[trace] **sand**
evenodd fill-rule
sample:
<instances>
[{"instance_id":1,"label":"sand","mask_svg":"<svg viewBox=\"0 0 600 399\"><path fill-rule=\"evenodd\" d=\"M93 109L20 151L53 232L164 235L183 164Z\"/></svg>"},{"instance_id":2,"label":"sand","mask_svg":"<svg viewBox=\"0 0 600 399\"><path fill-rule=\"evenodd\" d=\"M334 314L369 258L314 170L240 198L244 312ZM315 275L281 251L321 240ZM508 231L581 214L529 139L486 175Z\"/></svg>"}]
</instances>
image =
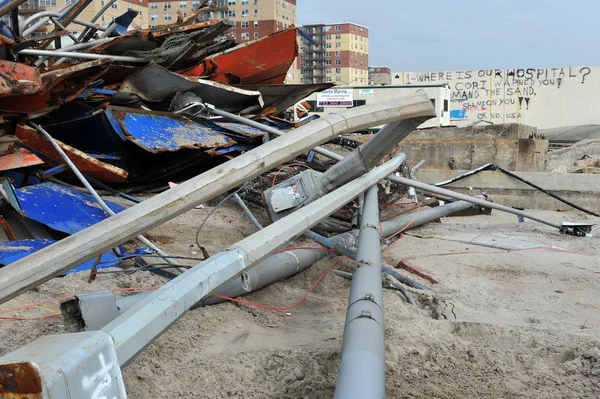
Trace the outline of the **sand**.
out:
<instances>
[{"instance_id":1,"label":"sand","mask_svg":"<svg viewBox=\"0 0 600 399\"><path fill-rule=\"evenodd\" d=\"M534 222L518 224L516 217L495 212L492 216L449 218L411 231L383 251L384 259L393 266L403 260L440 280L434 285L414 275L410 276L435 288L435 293L419 296L419 307L409 306L397 292L385 291L386 389L388 398L600 398L600 238L561 237L554 229ZM188 312L123 371L129 398L331 398L337 378L349 281L332 274L327 276L303 305L288 312L273 312L230 302ZM4 309L43 299L80 292L119 287L137 287L157 285L165 280L144 271L131 275L101 275L90 285L85 273L55 279L0 307ZM234 205L227 203L211 217L199 239L211 254L257 231ZM168 252L186 256L200 256L194 244L195 229L211 208L194 210L150 232L149 236ZM245 297L249 300L267 305L288 306L300 299L329 265L338 259L333 257L321 261L303 273ZM0 356L44 334L65 333L62 317L31 321L0 321ZM468 241L478 236L497 237L555 245L581 254L538 249L510 252L440 238ZM535 212L555 220L596 220L576 213ZM22 316L39 316L57 311L56 303L19 312ZM345 260L338 268L351 271L352 262ZM264 213L253 208L261 222L267 223Z\"/></svg>"},{"instance_id":2,"label":"sand","mask_svg":"<svg viewBox=\"0 0 600 399\"><path fill-rule=\"evenodd\" d=\"M589 139L580 141L569 147L549 152L547 155L547 171L557 173L600 173L600 139Z\"/></svg>"}]
</instances>

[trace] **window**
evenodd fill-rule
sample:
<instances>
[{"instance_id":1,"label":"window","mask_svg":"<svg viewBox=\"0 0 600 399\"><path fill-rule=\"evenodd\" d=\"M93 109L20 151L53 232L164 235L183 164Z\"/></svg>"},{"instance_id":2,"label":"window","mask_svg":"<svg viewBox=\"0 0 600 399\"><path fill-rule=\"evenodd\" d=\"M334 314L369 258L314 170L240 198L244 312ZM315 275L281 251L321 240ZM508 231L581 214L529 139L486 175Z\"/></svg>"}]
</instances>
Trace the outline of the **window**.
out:
<instances>
[{"instance_id":1,"label":"window","mask_svg":"<svg viewBox=\"0 0 600 399\"><path fill-rule=\"evenodd\" d=\"M341 60L337 59L336 61L335 59L335 64L337 65L341 65Z\"/></svg>"},{"instance_id":2,"label":"window","mask_svg":"<svg viewBox=\"0 0 600 399\"><path fill-rule=\"evenodd\" d=\"M250 38L250 36L248 32L245 32L241 34L241 40L249 40Z\"/></svg>"},{"instance_id":3,"label":"window","mask_svg":"<svg viewBox=\"0 0 600 399\"><path fill-rule=\"evenodd\" d=\"M259 37L259 33L258 32L254 32L254 39L258 39Z\"/></svg>"},{"instance_id":4,"label":"window","mask_svg":"<svg viewBox=\"0 0 600 399\"><path fill-rule=\"evenodd\" d=\"M335 38L337 39L335 40L340 40L341 38L341 34L336 34Z\"/></svg>"},{"instance_id":5,"label":"window","mask_svg":"<svg viewBox=\"0 0 600 399\"><path fill-rule=\"evenodd\" d=\"M228 5L236 5L236 1L234 0L228 0Z\"/></svg>"},{"instance_id":6,"label":"window","mask_svg":"<svg viewBox=\"0 0 600 399\"><path fill-rule=\"evenodd\" d=\"M158 4L156 2L152 2L151 4L150 2L150 9L158 9Z\"/></svg>"},{"instance_id":7,"label":"window","mask_svg":"<svg viewBox=\"0 0 600 399\"><path fill-rule=\"evenodd\" d=\"M259 26L259 21L254 21L254 28L258 28Z\"/></svg>"},{"instance_id":8,"label":"window","mask_svg":"<svg viewBox=\"0 0 600 399\"><path fill-rule=\"evenodd\" d=\"M341 47L341 43L337 42L335 44L337 45L334 47L339 48Z\"/></svg>"},{"instance_id":9,"label":"window","mask_svg":"<svg viewBox=\"0 0 600 399\"><path fill-rule=\"evenodd\" d=\"M118 7L117 2L114 3L110 6L114 9L118 9Z\"/></svg>"},{"instance_id":10,"label":"window","mask_svg":"<svg viewBox=\"0 0 600 399\"><path fill-rule=\"evenodd\" d=\"M449 102L446 98L444 101L444 112L448 112L449 110Z\"/></svg>"},{"instance_id":11,"label":"window","mask_svg":"<svg viewBox=\"0 0 600 399\"><path fill-rule=\"evenodd\" d=\"M105 24L105 17L103 14L101 17L102 24Z\"/></svg>"},{"instance_id":12,"label":"window","mask_svg":"<svg viewBox=\"0 0 600 399\"><path fill-rule=\"evenodd\" d=\"M164 3L163 4L163 8L164 10L171 9L171 4L170 2L166 2Z\"/></svg>"},{"instance_id":13,"label":"window","mask_svg":"<svg viewBox=\"0 0 600 399\"><path fill-rule=\"evenodd\" d=\"M332 56L332 52L326 52L326 57L331 57Z\"/></svg>"},{"instance_id":14,"label":"window","mask_svg":"<svg viewBox=\"0 0 600 399\"><path fill-rule=\"evenodd\" d=\"M258 4L258 0L254 0L254 3L252 4L257 5Z\"/></svg>"},{"instance_id":15,"label":"window","mask_svg":"<svg viewBox=\"0 0 600 399\"><path fill-rule=\"evenodd\" d=\"M249 28L249 22L247 21L242 21L241 24L241 28L244 29Z\"/></svg>"},{"instance_id":16,"label":"window","mask_svg":"<svg viewBox=\"0 0 600 399\"><path fill-rule=\"evenodd\" d=\"M254 9L254 16L258 16L258 10L256 9Z\"/></svg>"},{"instance_id":17,"label":"window","mask_svg":"<svg viewBox=\"0 0 600 399\"><path fill-rule=\"evenodd\" d=\"M241 4L244 5L245 5L249 4L249 0L241 0Z\"/></svg>"},{"instance_id":18,"label":"window","mask_svg":"<svg viewBox=\"0 0 600 399\"><path fill-rule=\"evenodd\" d=\"M336 68L336 73L339 74L341 73L341 68Z\"/></svg>"},{"instance_id":19,"label":"window","mask_svg":"<svg viewBox=\"0 0 600 399\"><path fill-rule=\"evenodd\" d=\"M341 81L341 77L340 76L336 76L336 82L340 82Z\"/></svg>"},{"instance_id":20,"label":"window","mask_svg":"<svg viewBox=\"0 0 600 399\"><path fill-rule=\"evenodd\" d=\"M335 55L339 57L340 55L341 57L341 52L340 51L336 51L335 54Z\"/></svg>"},{"instance_id":21,"label":"window","mask_svg":"<svg viewBox=\"0 0 600 399\"><path fill-rule=\"evenodd\" d=\"M340 25L336 25L335 28L336 31L341 31L341 26Z\"/></svg>"},{"instance_id":22,"label":"window","mask_svg":"<svg viewBox=\"0 0 600 399\"><path fill-rule=\"evenodd\" d=\"M230 10L226 11L227 18L228 17L235 17L236 15L236 14L235 10Z\"/></svg>"},{"instance_id":23,"label":"window","mask_svg":"<svg viewBox=\"0 0 600 399\"><path fill-rule=\"evenodd\" d=\"M249 10L245 9L246 10L241 10L241 15L242 17L246 17L249 16Z\"/></svg>"},{"instance_id":24,"label":"window","mask_svg":"<svg viewBox=\"0 0 600 399\"><path fill-rule=\"evenodd\" d=\"M128 9L132 9L133 7L134 6L130 3L128 3L127 6Z\"/></svg>"},{"instance_id":25,"label":"window","mask_svg":"<svg viewBox=\"0 0 600 399\"><path fill-rule=\"evenodd\" d=\"M200 4L200 1L192 1L192 8L197 9L195 8L199 8Z\"/></svg>"},{"instance_id":26,"label":"window","mask_svg":"<svg viewBox=\"0 0 600 399\"><path fill-rule=\"evenodd\" d=\"M167 21L171 20L172 19L172 15L168 13L164 14L164 20Z\"/></svg>"},{"instance_id":27,"label":"window","mask_svg":"<svg viewBox=\"0 0 600 399\"><path fill-rule=\"evenodd\" d=\"M187 6L187 1L180 1L179 3L179 7L182 8L186 8Z\"/></svg>"},{"instance_id":28,"label":"window","mask_svg":"<svg viewBox=\"0 0 600 399\"><path fill-rule=\"evenodd\" d=\"M326 43L326 48L331 48L332 47L331 43Z\"/></svg>"}]
</instances>

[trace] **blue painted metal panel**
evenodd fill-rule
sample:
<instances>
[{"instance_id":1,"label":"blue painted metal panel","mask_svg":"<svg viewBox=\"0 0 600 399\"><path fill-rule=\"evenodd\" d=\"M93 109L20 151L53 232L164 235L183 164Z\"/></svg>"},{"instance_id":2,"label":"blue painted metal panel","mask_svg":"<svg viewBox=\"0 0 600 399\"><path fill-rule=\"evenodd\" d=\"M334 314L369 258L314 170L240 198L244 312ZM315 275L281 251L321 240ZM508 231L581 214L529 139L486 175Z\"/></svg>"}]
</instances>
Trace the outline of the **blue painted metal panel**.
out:
<instances>
[{"instance_id":1,"label":"blue painted metal panel","mask_svg":"<svg viewBox=\"0 0 600 399\"><path fill-rule=\"evenodd\" d=\"M177 151L184 148L193 149L209 149L236 145L235 141L211 128L194 122L183 117L168 113L158 113L146 111L113 107L109 107L105 112L108 120L118 135L123 137L150 152L155 153Z\"/></svg>"},{"instance_id":2,"label":"blue painted metal panel","mask_svg":"<svg viewBox=\"0 0 600 399\"><path fill-rule=\"evenodd\" d=\"M133 10L128 10L127 12L118 17L114 21L117 26L111 35L111 36L115 36L116 32L119 35L123 35L127 34L128 27L134 19L138 14L138 12Z\"/></svg>"},{"instance_id":3,"label":"blue painted metal panel","mask_svg":"<svg viewBox=\"0 0 600 399\"><path fill-rule=\"evenodd\" d=\"M251 150L255 148L254 146L244 145L237 145L230 147L226 148L217 150L216 152L223 155L226 154L233 152L240 151L246 151Z\"/></svg>"},{"instance_id":4,"label":"blue painted metal panel","mask_svg":"<svg viewBox=\"0 0 600 399\"><path fill-rule=\"evenodd\" d=\"M70 234L73 234L103 220L108 216L91 195L79 192L67 187L52 183L44 183L16 189L4 185L4 191L11 190L14 196L10 204L24 216L43 224L53 229ZM123 211L125 207L105 200L109 207L116 213ZM8 193L9 199L12 194ZM14 199L18 201L16 205Z\"/></svg>"},{"instance_id":5,"label":"blue painted metal panel","mask_svg":"<svg viewBox=\"0 0 600 399\"><path fill-rule=\"evenodd\" d=\"M21 259L56 242L53 240L21 240L17 241L8 241L0 243L0 265L4 266ZM120 261L116 255L112 252L108 252L103 254L100 261L97 266L97 269L100 269L112 267L117 267L120 265ZM65 274L77 273L76 272L87 270L90 270L95 262L95 258L90 260L89 260L69 271Z\"/></svg>"}]
</instances>

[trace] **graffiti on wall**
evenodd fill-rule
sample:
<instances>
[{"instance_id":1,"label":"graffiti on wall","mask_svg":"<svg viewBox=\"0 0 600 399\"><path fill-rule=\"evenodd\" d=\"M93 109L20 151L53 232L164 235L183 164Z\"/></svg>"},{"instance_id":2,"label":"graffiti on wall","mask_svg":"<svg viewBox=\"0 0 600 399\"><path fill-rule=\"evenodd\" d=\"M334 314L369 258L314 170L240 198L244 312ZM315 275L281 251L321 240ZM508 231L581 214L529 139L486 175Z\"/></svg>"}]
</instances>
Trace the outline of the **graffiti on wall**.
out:
<instances>
[{"instance_id":1,"label":"graffiti on wall","mask_svg":"<svg viewBox=\"0 0 600 399\"><path fill-rule=\"evenodd\" d=\"M593 75L594 67L565 67L561 68L538 68L481 70L440 72L405 72L393 74L393 84L416 85L449 84L451 93L451 107L450 111L452 120L462 120L471 122L484 120L496 123L519 123L534 108L541 98L546 98L550 96L560 96L565 87L572 91L585 86L590 82L590 75Z\"/></svg>"}]
</instances>

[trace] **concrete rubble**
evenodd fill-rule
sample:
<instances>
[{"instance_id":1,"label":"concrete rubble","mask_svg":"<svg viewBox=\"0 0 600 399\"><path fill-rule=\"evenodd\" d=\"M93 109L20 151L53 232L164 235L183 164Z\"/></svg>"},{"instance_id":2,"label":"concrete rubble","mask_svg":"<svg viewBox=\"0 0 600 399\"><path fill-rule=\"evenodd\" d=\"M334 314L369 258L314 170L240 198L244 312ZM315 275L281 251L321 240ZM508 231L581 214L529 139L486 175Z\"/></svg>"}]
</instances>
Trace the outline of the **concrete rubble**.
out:
<instances>
[{"instance_id":1,"label":"concrete rubble","mask_svg":"<svg viewBox=\"0 0 600 399\"><path fill-rule=\"evenodd\" d=\"M285 75L298 56L298 29L294 26L239 46L229 32L233 24L224 20L198 21L199 11L219 7L216 1L203 0L191 15L178 15L176 23L149 29L130 28L138 13L131 9L104 26L80 18L90 0L78 0L58 13L38 13L13 28L0 25L0 263L0 399L219 397L342 397L593 397L600 392L599 312L600 244L594 227L600 220L594 176L600 168L596 139L548 153L548 142L533 126L495 125L460 128L416 129L437 115L431 100L423 89L392 100L343 109L319 118L304 99L334 84L284 85ZM17 21L20 0L10 0L0 5L0 13ZM31 36L35 28L49 22L54 28L49 35ZM578 174L568 183L547 177L558 172ZM87 27L78 38L67 31L70 23ZM62 36L73 36L74 45L61 46ZM560 203L561 213L531 209L550 209ZM380 126L375 135L356 135Z\"/></svg>"}]
</instances>

